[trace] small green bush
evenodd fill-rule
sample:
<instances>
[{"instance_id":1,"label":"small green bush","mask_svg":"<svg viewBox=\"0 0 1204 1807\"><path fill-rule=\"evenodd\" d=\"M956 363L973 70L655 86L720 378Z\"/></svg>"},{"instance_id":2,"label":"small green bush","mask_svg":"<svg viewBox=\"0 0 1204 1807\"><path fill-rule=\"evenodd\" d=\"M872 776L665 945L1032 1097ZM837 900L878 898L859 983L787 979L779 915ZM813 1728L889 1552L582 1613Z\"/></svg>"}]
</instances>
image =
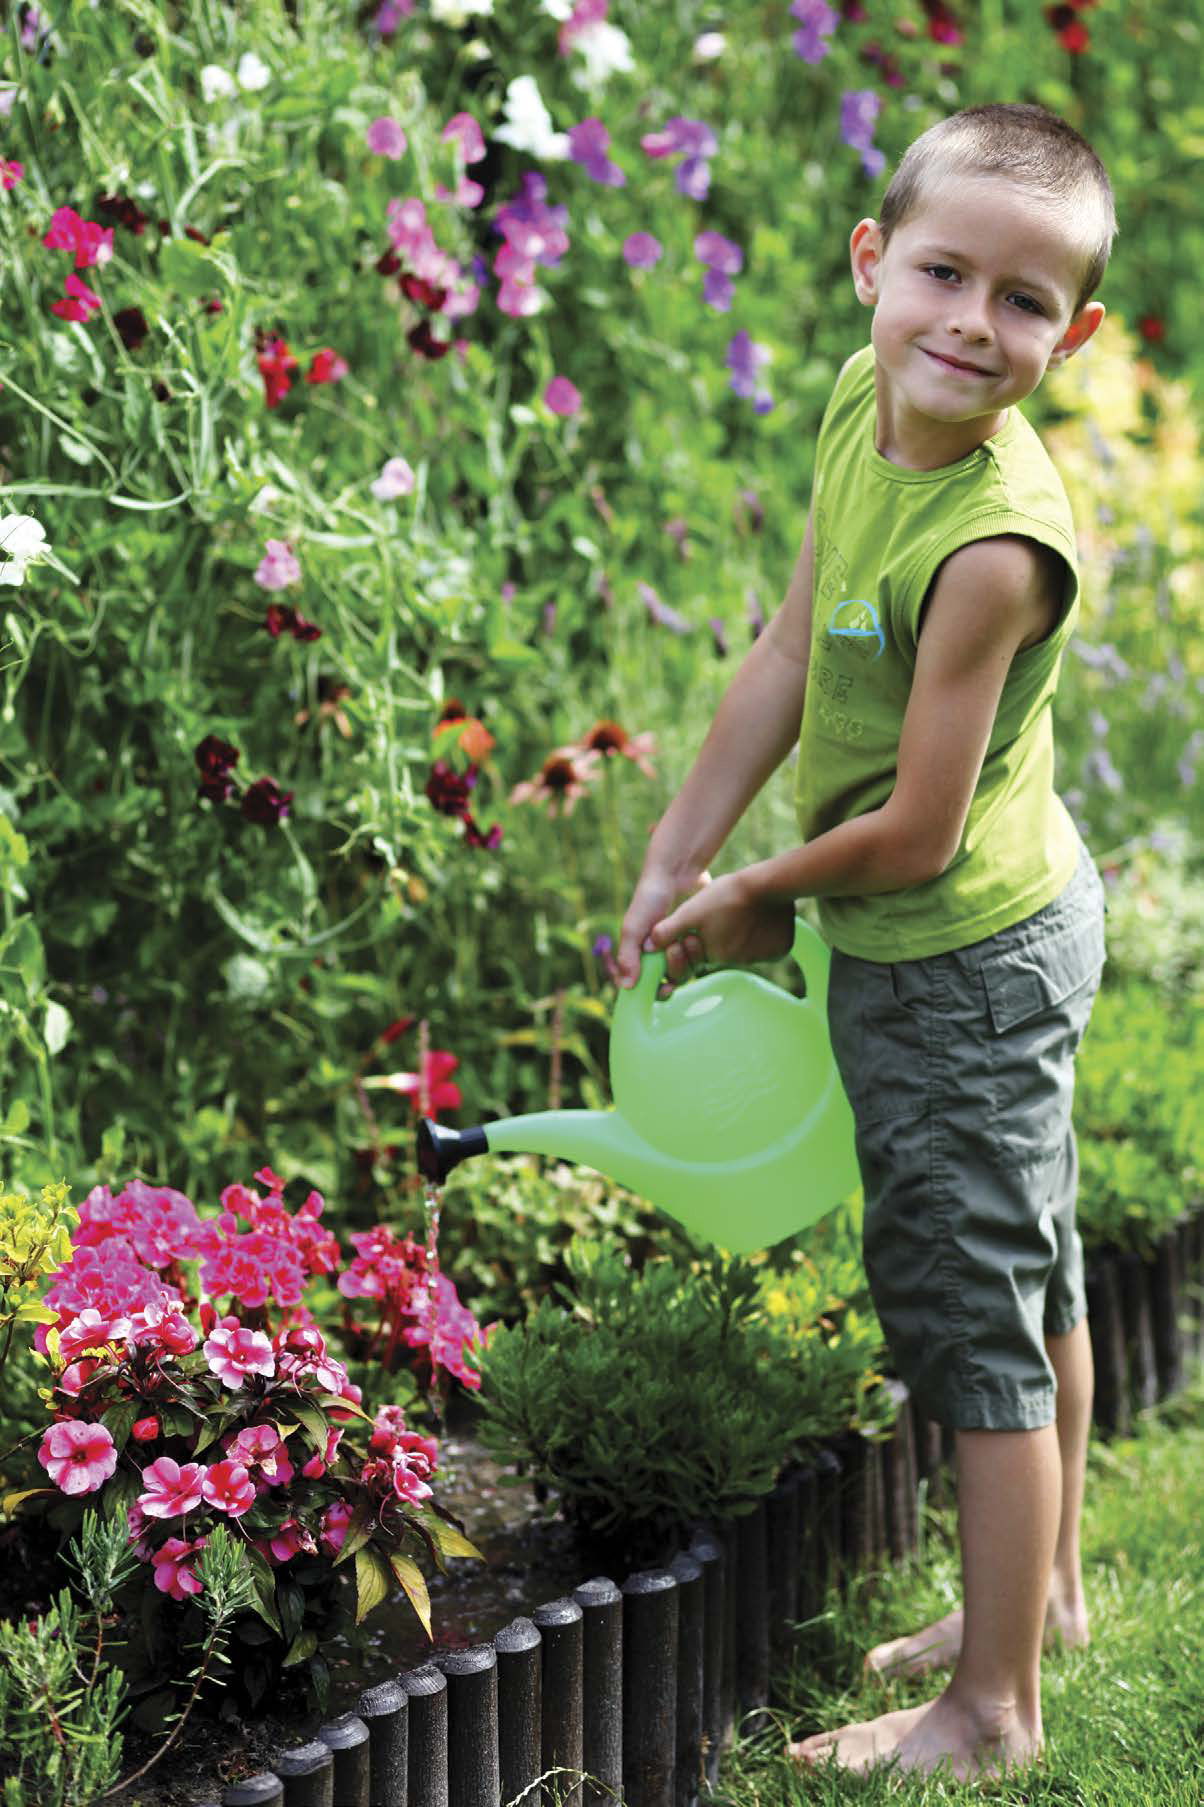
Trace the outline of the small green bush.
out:
<instances>
[{"instance_id":1,"label":"small green bush","mask_svg":"<svg viewBox=\"0 0 1204 1807\"><path fill-rule=\"evenodd\" d=\"M668 1260L653 1260L637 1271L614 1236L595 1242L574 1238L566 1257L573 1284L556 1284L562 1304L545 1297L522 1323L495 1331L482 1362L480 1439L500 1461L520 1463L536 1482L553 1489L582 1536L598 1545L622 1531L625 1556L655 1559L666 1540L700 1519L740 1516L772 1489L787 1458L852 1423L879 1421L890 1410L874 1370L882 1346L874 1315L851 1304L802 1259L785 1274L715 1249L686 1269ZM858 1279L852 1266L840 1278Z\"/></svg>"},{"instance_id":2,"label":"small green bush","mask_svg":"<svg viewBox=\"0 0 1204 1807\"><path fill-rule=\"evenodd\" d=\"M1204 1024L1198 1011L1170 1012L1164 991L1148 982L1124 980L1102 987L1078 1058L1075 1117L1080 1162L1079 1223L1086 1246L1115 1245L1148 1253L1168 1228L1199 1200L1204 1183L1204 1109L1198 1084L1204 1050Z\"/></svg>"}]
</instances>

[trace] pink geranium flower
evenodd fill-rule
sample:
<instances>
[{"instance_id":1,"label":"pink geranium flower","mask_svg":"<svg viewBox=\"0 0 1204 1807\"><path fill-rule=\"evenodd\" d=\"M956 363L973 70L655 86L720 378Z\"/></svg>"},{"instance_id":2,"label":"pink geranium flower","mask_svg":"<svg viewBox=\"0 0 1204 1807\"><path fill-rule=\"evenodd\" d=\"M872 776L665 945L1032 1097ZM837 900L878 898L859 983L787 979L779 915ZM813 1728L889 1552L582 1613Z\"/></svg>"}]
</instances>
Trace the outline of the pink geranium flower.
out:
<instances>
[{"instance_id":1,"label":"pink geranium flower","mask_svg":"<svg viewBox=\"0 0 1204 1807\"><path fill-rule=\"evenodd\" d=\"M208 1336L202 1348L211 1371L218 1376L223 1385L233 1390L239 1390L248 1375L259 1374L269 1377L275 1374L275 1360L270 1341L264 1333L239 1327L236 1319L227 1319Z\"/></svg>"},{"instance_id":2,"label":"pink geranium flower","mask_svg":"<svg viewBox=\"0 0 1204 1807\"><path fill-rule=\"evenodd\" d=\"M179 1601L202 1592L202 1583L190 1564L204 1547L208 1539L202 1537L193 1542L172 1536L153 1555L155 1587Z\"/></svg>"},{"instance_id":3,"label":"pink geranium flower","mask_svg":"<svg viewBox=\"0 0 1204 1807\"><path fill-rule=\"evenodd\" d=\"M216 1509L238 1518L255 1503L256 1490L246 1467L235 1461L225 1460L211 1465L203 1480L202 1489L205 1500Z\"/></svg>"},{"instance_id":4,"label":"pink geranium flower","mask_svg":"<svg viewBox=\"0 0 1204 1807\"><path fill-rule=\"evenodd\" d=\"M269 1545L272 1556L277 1563L283 1564L299 1553L318 1554L318 1549L311 1532L294 1517L289 1517L271 1537Z\"/></svg>"},{"instance_id":5,"label":"pink geranium flower","mask_svg":"<svg viewBox=\"0 0 1204 1807\"><path fill-rule=\"evenodd\" d=\"M81 1354L86 1349L103 1347L112 1342L122 1342L130 1329L130 1319L89 1307L82 1311L62 1330L60 1340L60 1354L69 1361Z\"/></svg>"},{"instance_id":6,"label":"pink geranium flower","mask_svg":"<svg viewBox=\"0 0 1204 1807\"><path fill-rule=\"evenodd\" d=\"M117 1453L110 1433L105 1426L68 1419L51 1425L45 1433L38 1455L38 1460L58 1487L68 1495L96 1492L114 1472L117 1464Z\"/></svg>"},{"instance_id":7,"label":"pink geranium flower","mask_svg":"<svg viewBox=\"0 0 1204 1807\"><path fill-rule=\"evenodd\" d=\"M351 1504L344 1500L337 1500L330 1505L322 1515L319 1533L321 1545L329 1555L337 1555L342 1548L353 1511Z\"/></svg>"},{"instance_id":8,"label":"pink geranium flower","mask_svg":"<svg viewBox=\"0 0 1204 1807\"><path fill-rule=\"evenodd\" d=\"M293 1479L294 1469L284 1441L273 1424L256 1424L245 1428L227 1440L224 1447L229 1461L241 1464L252 1474L258 1489L272 1485L286 1485Z\"/></svg>"},{"instance_id":9,"label":"pink geranium flower","mask_svg":"<svg viewBox=\"0 0 1204 1807\"><path fill-rule=\"evenodd\" d=\"M202 1499L202 1487L208 1471L206 1465L195 1462L179 1465L173 1458L164 1456L149 1465L143 1471L144 1492L138 1496L137 1504L149 1518L165 1518L181 1515L198 1507Z\"/></svg>"}]
</instances>

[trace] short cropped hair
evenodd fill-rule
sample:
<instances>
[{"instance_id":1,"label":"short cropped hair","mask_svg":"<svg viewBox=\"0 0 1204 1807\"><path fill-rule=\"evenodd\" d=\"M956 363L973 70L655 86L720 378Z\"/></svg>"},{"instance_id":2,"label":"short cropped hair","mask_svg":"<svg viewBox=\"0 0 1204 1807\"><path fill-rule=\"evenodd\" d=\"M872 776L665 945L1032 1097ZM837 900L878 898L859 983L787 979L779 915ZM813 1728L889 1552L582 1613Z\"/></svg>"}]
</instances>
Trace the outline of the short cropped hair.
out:
<instances>
[{"instance_id":1,"label":"short cropped hair","mask_svg":"<svg viewBox=\"0 0 1204 1807\"><path fill-rule=\"evenodd\" d=\"M1066 215L1068 232L1081 255L1083 271L1072 314L1076 316L1100 285L1118 229L1113 191L1105 168L1091 147L1061 116L1036 103L992 103L964 109L927 129L908 147L883 197L878 220L884 251L894 233L919 211L937 186L947 180L985 175L1005 177L1037 198L1057 206Z\"/></svg>"}]
</instances>

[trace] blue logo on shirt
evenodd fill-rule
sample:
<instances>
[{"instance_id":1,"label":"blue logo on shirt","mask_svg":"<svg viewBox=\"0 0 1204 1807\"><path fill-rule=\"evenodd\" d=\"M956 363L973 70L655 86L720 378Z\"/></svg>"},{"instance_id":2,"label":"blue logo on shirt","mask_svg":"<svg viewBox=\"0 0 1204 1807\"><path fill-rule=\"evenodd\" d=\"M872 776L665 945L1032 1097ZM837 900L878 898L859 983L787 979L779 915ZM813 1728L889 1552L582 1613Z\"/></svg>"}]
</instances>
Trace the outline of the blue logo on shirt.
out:
<instances>
[{"instance_id":1,"label":"blue logo on shirt","mask_svg":"<svg viewBox=\"0 0 1204 1807\"><path fill-rule=\"evenodd\" d=\"M843 637L858 640L877 640L877 649L872 655L875 659L885 651L885 638L875 605L870 601L846 599L835 606L826 631L834 637ZM835 625L843 611L852 611L848 625L842 627Z\"/></svg>"}]
</instances>

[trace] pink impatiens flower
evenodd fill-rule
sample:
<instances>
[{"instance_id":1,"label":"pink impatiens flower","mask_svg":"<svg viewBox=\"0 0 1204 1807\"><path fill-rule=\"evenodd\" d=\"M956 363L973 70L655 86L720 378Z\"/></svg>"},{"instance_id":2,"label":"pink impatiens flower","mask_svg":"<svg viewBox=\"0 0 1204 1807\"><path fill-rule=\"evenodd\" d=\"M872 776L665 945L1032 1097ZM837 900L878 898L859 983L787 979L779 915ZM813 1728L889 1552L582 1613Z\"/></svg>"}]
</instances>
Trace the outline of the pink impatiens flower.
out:
<instances>
[{"instance_id":1,"label":"pink impatiens flower","mask_svg":"<svg viewBox=\"0 0 1204 1807\"><path fill-rule=\"evenodd\" d=\"M38 1460L58 1487L69 1496L96 1492L114 1472L117 1464L117 1454L110 1431L102 1425L69 1420L52 1424L45 1433L38 1455Z\"/></svg>"},{"instance_id":2,"label":"pink impatiens flower","mask_svg":"<svg viewBox=\"0 0 1204 1807\"><path fill-rule=\"evenodd\" d=\"M155 1587L179 1602L202 1591L202 1584L190 1564L204 1547L208 1539L202 1537L193 1542L172 1536L153 1555Z\"/></svg>"},{"instance_id":3,"label":"pink impatiens flower","mask_svg":"<svg viewBox=\"0 0 1204 1807\"><path fill-rule=\"evenodd\" d=\"M272 1557L278 1563L283 1564L299 1553L318 1555L318 1549L311 1532L294 1517L289 1517L270 1538L269 1545Z\"/></svg>"},{"instance_id":4,"label":"pink impatiens flower","mask_svg":"<svg viewBox=\"0 0 1204 1807\"><path fill-rule=\"evenodd\" d=\"M343 1546L353 1510L352 1505L347 1500L336 1500L323 1513L320 1523L319 1535L322 1548L331 1556L337 1555Z\"/></svg>"},{"instance_id":5,"label":"pink impatiens flower","mask_svg":"<svg viewBox=\"0 0 1204 1807\"><path fill-rule=\"evenodd\" d=\"M92 1306L83 1310L62 1330L60 1340L60 1354L69 1361L80 1355L86 1349L103 1347L109 1343L123 1341L131 1326L127 1318L103 1312Z\"/></svg>"},{"instance_id":6,"label":"pink impatiens flower","mask_svg":"<svg viewBox=\"0 0 1204 1807\"><path fill-rule=\"evenodd\" d=\"M201 1504L203 1483L208 1472L205 1465L195 1462L180 1465L172 1458L165 1456L148 1465L142 1475L144 1490L136 1502L148 1518L169 1518L194 1510Z\"/></svg>"},{"instance_id":7,"label":"pink impatiens flower","mask_svg":"<svg viewBox=\"0 0 1204 1807\"><path fill-rule=\"evenodd\" d=\"M407 147L406 134L398 121L388 116L381 116L371 122L366 133L366 144L373 153L394 160L400 159Z\"/></svg>"},{"instance_id":8,"label":"pink impatiens flower","mask_svg":"<svg viewBox=\"0 0 1204 1807\"><path fill-rule=\"evenodd\" d=\"M270 1485L286 1485L293 1479L294 1471L285 1443L275 1426L270 1424L256 1424L244 1428L225 1442L225 1452L230 1461L240 1464L252 1473L258 1491Z\"/></svg>"},{"instance_id":9,"label":"pink impatiens flower","mask_svg":"<svg viewBox=\"0 0 1204 1807\"><path fill-rule=\"evenodd\" d=\"M256 1490L246 1467L236 1461L226 1460L211 1465L203 1480L202 1489L205 1501L216 1509L238 1518L255 1503Z\"/></svg>"},{"instance_id":10,"label":"pink impatiens flower","mask_svg":"<svg viewBox=\"0 0 1204 1807\"><path fill-rule=\"evenodd\" d=\"M270 1377L275 1373L275 1360L270 1341L264 1333L239 1327L237 1319L228 1318L209 1335L202 1347L211 1372L217 1375L224 1386L233 1390L239 1390L249 1374L259 1374Z\"/></svg>"}]
</instances>

